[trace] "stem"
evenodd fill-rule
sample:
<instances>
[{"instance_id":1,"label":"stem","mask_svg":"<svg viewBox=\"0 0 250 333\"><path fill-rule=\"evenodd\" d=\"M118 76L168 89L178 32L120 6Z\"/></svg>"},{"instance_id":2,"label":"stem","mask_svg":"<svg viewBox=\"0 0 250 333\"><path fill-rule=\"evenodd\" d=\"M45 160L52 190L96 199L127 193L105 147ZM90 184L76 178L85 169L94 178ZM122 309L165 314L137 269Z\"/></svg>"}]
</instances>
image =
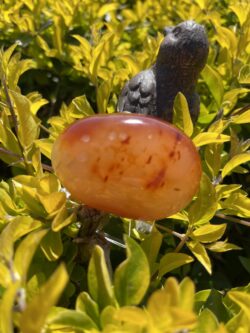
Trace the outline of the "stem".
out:
<instances>
[{"instance_id":1,"label":"stem","mask_svg":"<svg viewBox=\"0 0 250 333\"><path fill-rule=\"evenodd\" d=\"M44 126L45 125L39 124L39 127L44 131L54 138L56 138L55 135L52 134L49 129Z\"/></svg>"},{"instance_id":2,"label":"stem","mask_svg":"<svg viewBox=\"0 0 250 333\"><path fill-rule=\"evenodd\" d=\"M23 156L22 158L21 156L6 149L2 147L0 147L0 153L3 153L10 156L15 157L19 160L16 162L24 162ZM41 164L44 170L51 172L53 172L53 168L50 166L46 164L42 163ZM31 163L31 161L27 161L30 163Z\"/></svg>"},{"instance_id":3,"label":"stem","mask_svg":"<svg viewBox=\"0 0 250 333\"><path fill-rule=\"evenodd\" d=\"M232 222L233 222L243 225L250 227L250 222L248 221L243 220L235 217L225 215L225 214L220 213L216 213L215 216L229 221Z\"/></svg>"},{"instance_id":4,"label":"stem","mask_svg":"<svg viewBox=\"0 0 250 333\"><path fill-rule=\"evenodd\" d=\"M165 231L168 233L173 235L182 240L185 236L185 234L181 234L173 230L166 227L160 225L156 225L158 229Z\"/></svg>"},{"instance_id":5,"label":"stem","mask_svg":"<svg viewBox=\"0 0 250 333\"><path fill-rule=\"evenodd\" d=\"M189 226L186 233L181 240L177 246L174 252L176 253L180 252L180 251L183 247L188 239L190 234L192 231L192 227Z\"/></svg>"}]
</instances>

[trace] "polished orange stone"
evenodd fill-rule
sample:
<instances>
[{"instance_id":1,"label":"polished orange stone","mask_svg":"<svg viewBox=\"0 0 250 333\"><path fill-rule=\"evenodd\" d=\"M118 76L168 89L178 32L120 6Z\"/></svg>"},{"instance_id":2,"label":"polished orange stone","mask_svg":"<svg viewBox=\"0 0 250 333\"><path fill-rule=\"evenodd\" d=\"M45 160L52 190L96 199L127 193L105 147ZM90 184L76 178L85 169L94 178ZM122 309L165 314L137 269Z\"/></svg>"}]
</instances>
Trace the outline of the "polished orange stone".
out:
<instances>
[{"instance_id":1,"label":"polished orange stone","mask_svg":"<svg viewBox=\"0 0 250 333\"><path fill-rule=\"evenodd\" d=\"M79 120L65 130L55 142L52 153L52 164L55 171L62 183L71 194L74 199L91 207L125 217L150 221L167 217L179 211L187 205L198 190L201 176L201 162L195 146L187 136L169 123L147 116L123 113L123 114L97 115Z\"/></svg>"}]
</instances>

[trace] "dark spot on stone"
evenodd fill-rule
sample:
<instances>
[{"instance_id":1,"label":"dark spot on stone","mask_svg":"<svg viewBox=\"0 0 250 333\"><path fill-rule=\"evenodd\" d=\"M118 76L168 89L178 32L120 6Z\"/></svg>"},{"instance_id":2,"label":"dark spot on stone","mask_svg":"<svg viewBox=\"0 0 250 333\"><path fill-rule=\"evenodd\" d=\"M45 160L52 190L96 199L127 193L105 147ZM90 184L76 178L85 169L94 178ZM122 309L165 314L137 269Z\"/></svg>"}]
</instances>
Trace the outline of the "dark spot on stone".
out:
<instances>
[{"instance_id":1,"label":"dark spot on stone","mask_svg":"<svg viewBox=\"0 0 250 333\"><path fill-rule=\"evenodd\" d=\"M146 163L146 164L150 164L152 159L152 155L150 155L147 160Z\"/></svg>"},{"instance_id":2,"label":"dark spot on stone","mask_svg":"<svg viewBox=\"0 0 250 333\"><path fill-rule=\"evenodd\" d=\"M123 175L124 173L125 172L121 170L119 173L119 175Z\"/></svg>"},{"instance_id":3,"label":"dark spot on stone","mask_svg":"<svg viewBox=\"0 0 250 333\"><path fill-rule=\"evenodd\" d=\"M175 151L174 150L170 152L169 155L170 158L173 158L175 154Z\"/></svg>"},{"instance_id":4,"label":"dark spot on stone","mask_svg":"<svg viewBox=\"0 0 250 333\"><path fill-rule=\"evenodd\" d=\"M178 188L174 188L174 191L180 191L180 189Z\"/></svg>"},{"instance_id":5,"label":"dark spot on stone","mask_svg":"<svg viewBox=\"0 0 250 333\"><path fill-rule=\"evenodd\" d=\"M123 144L129 144L130 142L131 137L129 135L128 137L120 142Z\"/></svg>"},{"instance_id":6,"label":"dark spot on stone","mask_svg":"<svg viewBox=\"0 0 250 333\"><path fill-rule=\"evenodd\" d=\"M162 168L155 176L151 181L146 184L146 188L150 189L148 188L154 189L158 188L162 186L163 183L164 185L164 178L166 170L165 168Z\"/></svg>"},{"instance_id":7,"label":"dark spot on stone","mask_svg":"<svg viewBox=\"0 0 250 333\"><path fill-rule=\"evenodd\" d=\"M107 181L109 177L107 174L104 178L104 182L108 182Z\"/></svg>"}]
</instances>

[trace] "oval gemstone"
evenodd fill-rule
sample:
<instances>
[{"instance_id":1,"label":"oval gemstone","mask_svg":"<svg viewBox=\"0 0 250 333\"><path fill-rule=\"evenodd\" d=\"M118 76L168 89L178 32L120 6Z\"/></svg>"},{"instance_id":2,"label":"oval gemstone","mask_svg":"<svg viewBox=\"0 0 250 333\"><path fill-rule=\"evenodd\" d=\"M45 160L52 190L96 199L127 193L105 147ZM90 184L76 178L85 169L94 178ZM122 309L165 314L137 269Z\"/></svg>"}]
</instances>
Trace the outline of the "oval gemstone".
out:
<instances>
[{"instance_id":1,"label":"oval gemstone","mask_svg":"<svg viewBox=\"0 0 250 333\"><path fill-rule=\"evenodd\" d=\"M190 139L173 125L155 118L136 114L121 114L98 115L85 118L76 122L65 130L55 142L52 153L52 164L55 171L62 183L71 194L74 199L91 207L125 217L150 221L167 217L179 211L187 205L198 190L201 176L201 162L196 148Z\"/></svg>"}]
</instances>

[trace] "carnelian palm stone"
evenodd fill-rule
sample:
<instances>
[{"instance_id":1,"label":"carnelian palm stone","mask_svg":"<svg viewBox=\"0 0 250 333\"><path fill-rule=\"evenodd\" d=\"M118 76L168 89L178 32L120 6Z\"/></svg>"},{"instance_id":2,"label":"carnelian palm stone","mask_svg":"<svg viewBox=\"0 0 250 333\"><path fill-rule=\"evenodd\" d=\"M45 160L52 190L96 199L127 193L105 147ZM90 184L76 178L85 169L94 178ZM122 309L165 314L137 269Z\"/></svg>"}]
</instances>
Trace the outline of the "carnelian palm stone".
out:
<instances>
[{"instance_id":1,"label":"carnelian palm stone","mask_svg":"<svg viewBox=\"0 0 250 333\"><path fill-rule=\"evenodd\" d=\"M62 183L71 194L74 199L91 207L125 217L150 221L167 217L179 211L187 205L198 190L201 174L201 162L195 146L189 138L179 130L169 123L151 117L126 113L124 114L98 115L85 118L76 122L65 130L55 142L52 153L52 163L55 171Z\"/></svg>"}]
</instances>

